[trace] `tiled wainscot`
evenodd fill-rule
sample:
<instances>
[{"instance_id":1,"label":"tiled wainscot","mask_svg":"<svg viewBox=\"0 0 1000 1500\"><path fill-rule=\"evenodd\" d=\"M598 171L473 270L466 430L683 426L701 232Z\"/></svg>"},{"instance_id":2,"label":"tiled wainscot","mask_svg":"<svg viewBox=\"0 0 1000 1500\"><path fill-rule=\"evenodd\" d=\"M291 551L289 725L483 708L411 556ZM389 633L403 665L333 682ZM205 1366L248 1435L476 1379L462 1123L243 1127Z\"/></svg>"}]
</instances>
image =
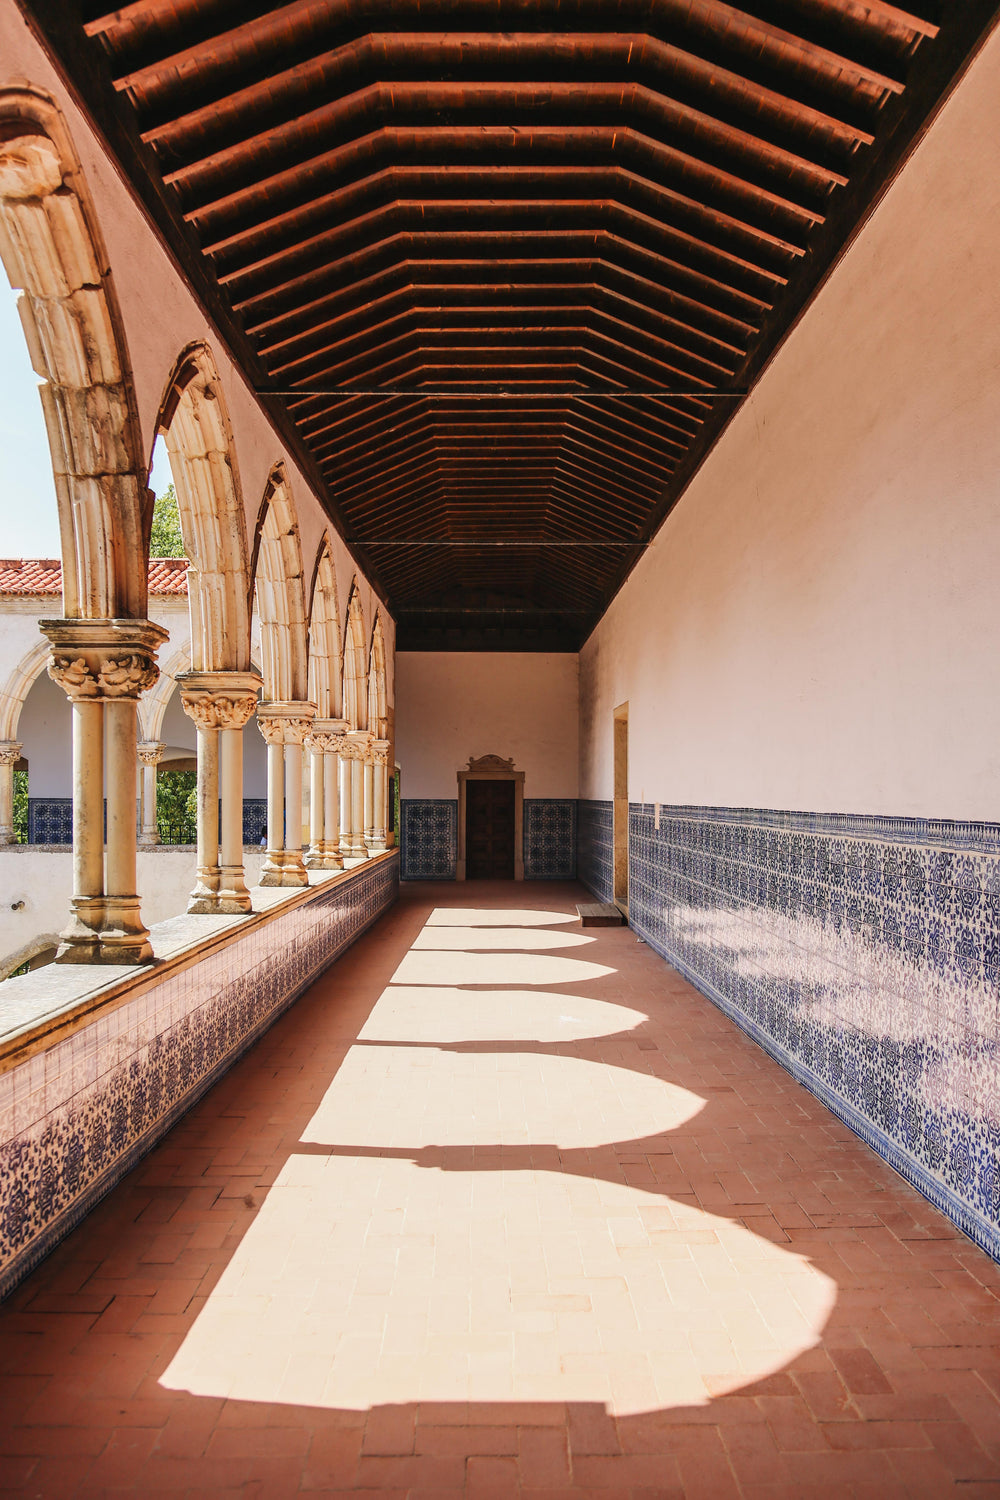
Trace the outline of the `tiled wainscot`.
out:
<instances>
[{"instance_id":1,"label":"tiled wainscot","mask_svg":"<svg viewBox=\"0 0 1000 1500\"><path fill-rule=\"evenodd\" d=\"M632 928L723 1009L985 1249L1000 1255L1000 826L895 818L632 804L630 811L629 912ZM581 875L584 869L584 824L595 830L586 863L587 883L604 897L608 866L602 829L610 829L610 802L603 814L581 817Z\"/></svg>"},{"instance_id":2,"label":"tiled wainscot","mask_svg":"<svg viewBox=\"0 0 1000 1500\"><path fill-rule=\"evenodd\" d=\"M399 857L392 851L341 875L325 877L307 891L257 893L274 904L248 919L177 918L152 930L160 965L136 971L53 966L4 983L0 1033L0 1296L9 1291L237 1058L397 898ZM89 980L95 988L81 1005L68 998Z\"/></svg>"},{"instance_id":3,"label":"tiled wainscot","mask_svg":"<svg viewBox=\"0 0 1000 1500\"><path fill-rule=\"evenodd\" d=\"M613 811L611 802L580 799L578 803L577 864L578 879L602 901L611 902L613 898Z\"/></svg>"},{"instance_id":4,"label":"tiled wainscot","mask_svg":"<svg viewBox=\"0 0 1000 1500\"><path fill-rule=\"evenodd\" d=\"M457 799L404 799L401 803L401 879L406 880L455 880L457 871L458 809Z\"/></svg>"},{"instance_id":5,"label":"tiled wainscot","mask_svg":"<svg viewBox=\"0 0 1000 1500\"><path fill-rule=\"evenodd\" d=\"M577 807L575 799L525 799L523 805L523 855L525 880L571 880L576 877Z\"/></svg>"}]
</instances>

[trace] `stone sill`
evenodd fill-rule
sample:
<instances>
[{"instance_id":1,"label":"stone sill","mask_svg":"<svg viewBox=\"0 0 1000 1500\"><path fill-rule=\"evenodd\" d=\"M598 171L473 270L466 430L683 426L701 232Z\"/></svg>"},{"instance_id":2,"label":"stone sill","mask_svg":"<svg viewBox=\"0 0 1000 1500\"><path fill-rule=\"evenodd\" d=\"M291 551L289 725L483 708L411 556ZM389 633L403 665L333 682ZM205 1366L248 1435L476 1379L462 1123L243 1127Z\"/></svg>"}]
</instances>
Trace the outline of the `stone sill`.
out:
<instances>
[{"instance_id":1,"label":"stone sill","mask_svg":"<svg viewBox=\"0 0 1000 1500\"><path fill-rule=\"evenodd\" d=\"M0 1074L10 1070L163 981L165 976L194 966L207 955L271 921L276 914L311 901L316 888L350 883L380 861L399 858L395 848L354 863L344 871L309 871L309 886L297 889L252 887L253 911L245 915L180 915L150 927L154 962L140 966L51 964L0 983ZM54 846L6 846L36 849ZM150 846L164 848L190 846Z\"/></svg>"},{"instance_id":2,"label":"stone sill","mask_svg":"<svg viewBox=\"0 0 1000 1500\"><path fill-rule=\"evenodd\" d=\"M0 855L11 852L72 853L72 843L53 844L31 843L13 843L0 845ZM136 843L137 853L153 853L160 851L171 853L186 852L195 853L197 845L193 843L185 844L150 844ZM260 851L261 846L255 843L243 845L244 850L248 852Z\"/></svg>"}]
</instances>

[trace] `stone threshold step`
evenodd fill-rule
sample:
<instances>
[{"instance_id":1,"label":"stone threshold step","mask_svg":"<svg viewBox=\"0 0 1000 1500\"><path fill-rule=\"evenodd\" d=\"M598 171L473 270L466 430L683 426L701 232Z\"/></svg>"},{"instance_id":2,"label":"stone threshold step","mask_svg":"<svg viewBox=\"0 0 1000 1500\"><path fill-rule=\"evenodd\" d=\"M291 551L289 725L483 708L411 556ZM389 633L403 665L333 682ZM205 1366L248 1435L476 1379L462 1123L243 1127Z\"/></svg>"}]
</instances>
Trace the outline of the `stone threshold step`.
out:
<instances>
[{"instance_id":1,"label":"stone threshold step","mask_svg":"<svg viewBox=\"0 0 1000 1500\"><path fill-rule=\"evenodd\" d=\"M583 927L592 926L599 927L624 925L625 918L620 909L612 903L576 903L576 909Z\"/></svg>"}]
</instances>

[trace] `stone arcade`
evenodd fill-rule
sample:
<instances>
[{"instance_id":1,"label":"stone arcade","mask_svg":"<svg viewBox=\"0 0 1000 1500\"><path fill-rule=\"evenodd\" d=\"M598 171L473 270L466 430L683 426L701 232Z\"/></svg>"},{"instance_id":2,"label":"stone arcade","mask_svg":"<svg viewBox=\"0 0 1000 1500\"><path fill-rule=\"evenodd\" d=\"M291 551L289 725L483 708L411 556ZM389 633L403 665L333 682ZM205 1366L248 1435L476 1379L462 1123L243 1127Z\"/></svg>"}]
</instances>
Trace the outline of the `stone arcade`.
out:
<instances>
[{"instance_id":1,"label":"stone arcade","mask_svg":"<svg viewBox=\"0 0 1000 1500\"><path fill-rule=\"evenodd\" d=\"M0 975L0 1030L0 1477L24 1495L301 1494L750 1497L983 1496L1000 1481L1000 756L995 634L1000 549L1000 9L994 0L606 0L258 0L0 1L0 259L17 301L51 451L62 557L0 560ZM185 557L150 558L155 444L170 456ZM157 807L171 765L197 782L189 844L161 843ZM582 928L576 906L595 899L619 908L625 925Z\"/></svg>"}]
</instances>

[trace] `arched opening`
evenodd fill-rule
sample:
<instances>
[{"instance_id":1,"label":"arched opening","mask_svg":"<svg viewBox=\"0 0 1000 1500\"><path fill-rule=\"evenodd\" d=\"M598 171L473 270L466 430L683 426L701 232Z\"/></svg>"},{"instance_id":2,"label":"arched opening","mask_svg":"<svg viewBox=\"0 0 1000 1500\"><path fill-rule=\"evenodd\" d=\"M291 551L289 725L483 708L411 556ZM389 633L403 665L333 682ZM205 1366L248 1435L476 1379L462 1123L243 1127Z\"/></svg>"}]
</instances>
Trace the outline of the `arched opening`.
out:
<instances>
[{"instance_id":1,"label":"arched opening","mask_svg":"<svg viewBox=\"0 0 1000 1500\"><path fill-rule=\"evenodd\" d=\"M19 292L19 312L45 415L59 517L63 568L63 613L66 618L119 619L145 617L147 586L145 536L148 514L145 475L127 355L106 255L86 198L81 170L62 119L50 101L37 90L21 88L0 92L0 258L12 287Z\"/></svg>"},{"instance_id":2,"label":"arched opening","mask_svg":"<svg viewBox=\"0 0 1000 1500\"><path fill-rule=\"evenodd\" d=\"M307 629L304 580L297 520L283 465L278 464L269 477L257 525L255 580L255 595L260 631L265 700L295 703L306 699L308 672Z\"/></svg>"},{"instance_id":3,"label":"arched opening","mask_svg":"<svg viewBox=\"0 0 1000 1500\"><path fill-rule=\"evenodd\" d=\"M317 706L317 718L322 719L339 718L342 696L342 671L339 614L335 568L328 538L323 544L316 567L309 624L309 697Z\"/></svg>"},{"instance_id":4,"label":"arched opening","mask_svg":"<svg viewBox=\"0 0 1000 1500\"><path fill-rule=\"evenodd\" d=\"M193 671L247 671L250 662L249 575L243 511L229 421L212 355L206 344L196 344L183 351L168 382L157 427L166 444L176 495L185 556L189 559L188 583Z\"/></svg>"},{"instance_id":5,"label":"arched opening","mask_svg":"<svg viewBox=\"0 0 1000 1500\"><path fill-rule=\"evenodd\" d=\"M381 613L376 615L369 658L368 683L368 726L379 739L385 739L388 731L387 672L385 640Z\"/></svg>"},{"instance_id":6,"label":"arched opening","mask_svg":"<svg viewBox=\"0 0 1000 1500\"><path fill-rule=\"evenodd\" d=\"M354 730L364 730L368 728L367 646L364 617L356 583L352 588L348 603L344 648L343 677L343 715Z\"/></svg>"}]
</instances>

